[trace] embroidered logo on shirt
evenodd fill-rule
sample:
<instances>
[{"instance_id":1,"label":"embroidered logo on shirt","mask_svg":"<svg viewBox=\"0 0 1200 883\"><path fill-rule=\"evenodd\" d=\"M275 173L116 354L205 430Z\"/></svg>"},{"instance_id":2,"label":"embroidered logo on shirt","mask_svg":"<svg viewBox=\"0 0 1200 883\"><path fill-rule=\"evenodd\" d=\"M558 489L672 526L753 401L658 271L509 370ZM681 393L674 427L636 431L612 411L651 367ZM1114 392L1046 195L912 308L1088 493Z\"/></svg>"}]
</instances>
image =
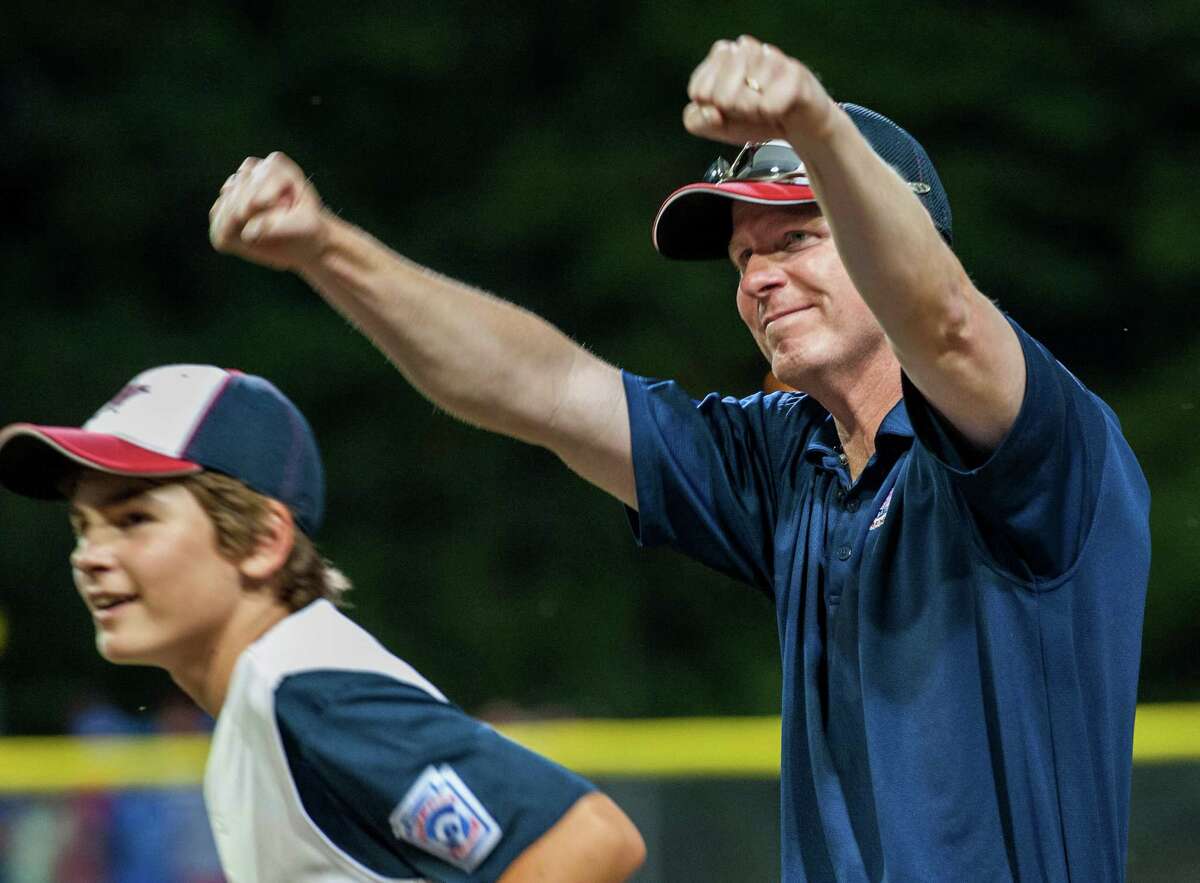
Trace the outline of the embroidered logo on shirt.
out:
<instances>
[{"instance_id":1,"label":"embroidered logo on shirt","mask_svg":"<svg viewBox=\"0 0 1200 883\"><path fill-rule=\"evenodd\" d=\"M389 821L395 836L467 872L473 872L492 851L502 836L502 831L475 796L449 765L445 764L438 767L428 766L390 815Z\"/></svg>"},{"instance_id":2,"label":"embroidered logo on shirt","mask_svg":"<svg viewBox=\"0 0 1200 883\"><path fill-rule=\"evenodd\" d=\"M878 512L869 527L869 531L873 531L882 526L886 519L892 497L894 492L894 487L885 498Z\"/></svg>"}]
</instances>

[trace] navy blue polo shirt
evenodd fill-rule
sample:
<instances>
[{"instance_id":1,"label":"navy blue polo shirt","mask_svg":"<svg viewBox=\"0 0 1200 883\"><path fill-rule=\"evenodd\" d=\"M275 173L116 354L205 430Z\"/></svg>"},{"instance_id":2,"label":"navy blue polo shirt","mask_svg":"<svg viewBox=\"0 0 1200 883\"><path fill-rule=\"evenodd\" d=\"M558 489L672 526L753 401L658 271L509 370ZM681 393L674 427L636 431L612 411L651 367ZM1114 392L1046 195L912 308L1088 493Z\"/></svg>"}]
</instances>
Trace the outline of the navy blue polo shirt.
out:
<instances>
[{"instance_id":1,"label":"navy blue polo shirt","mask_svg":"<svg viewBox=\"0 0 1200 883\"><path fill-rule=\"evenodd\" d=\"M1112 411L1015 324L1025 355L1028 382L1019 415L1005 440L982 463L974 462L954 433L905 379L903 395L876 432L876 451L856 482L850 480L832 418L814 399L791 393L693 400L676 384L625 374L639 510L631 515L640 544L667 544L770 595L775 604L783 667L781 790L784 881L1120 880L1124 874L1137 672L1149 560L1148 487Z\"/></svg>"}]
</instances>

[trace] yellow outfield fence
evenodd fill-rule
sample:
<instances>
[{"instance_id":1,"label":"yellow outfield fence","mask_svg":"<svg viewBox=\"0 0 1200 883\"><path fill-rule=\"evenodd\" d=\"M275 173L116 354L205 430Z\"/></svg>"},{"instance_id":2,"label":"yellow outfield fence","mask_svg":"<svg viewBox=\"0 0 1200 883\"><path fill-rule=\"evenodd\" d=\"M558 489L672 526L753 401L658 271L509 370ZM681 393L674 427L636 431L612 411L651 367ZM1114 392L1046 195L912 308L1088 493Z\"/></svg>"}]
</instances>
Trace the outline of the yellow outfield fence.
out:
<instances>
[{"instance_id":1,"label":"yellow outfield fence","mask_svg":"<svg viewBox=\"0 0 1200 883\"><path fill-rule=\"evenodd\" d=\"M617 720L556 720L499 725L497 729L520 743L584 775L598 777L661 778L691 777L774 778L779 772L780 718L768 717ZM40 794L95 790L197 786L201 780L209 742L207 734L124 737L37 737L0 739L0 794ZM1135 764L1200 761L1200 703L1139 705L1136 718L1133 751Z\"/></svg>"}]
</instances>

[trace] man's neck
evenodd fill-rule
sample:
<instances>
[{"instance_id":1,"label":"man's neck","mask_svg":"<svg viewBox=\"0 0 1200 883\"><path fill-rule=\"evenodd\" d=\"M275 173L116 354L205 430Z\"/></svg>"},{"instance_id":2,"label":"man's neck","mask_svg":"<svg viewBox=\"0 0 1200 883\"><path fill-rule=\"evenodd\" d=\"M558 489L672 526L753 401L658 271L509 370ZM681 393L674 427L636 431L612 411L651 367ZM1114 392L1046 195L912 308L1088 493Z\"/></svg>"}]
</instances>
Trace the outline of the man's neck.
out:
<instances>
[{"instance_id":1,"label":"man's neck","mask_svg":"<svg viewBox=\"0 0 1200 883\"><path fill-rule=\"evenodd\" d=\"M215 638L201 653L167 669L175 683L206 712L215 718L221 711L236 664L243 651L292 612L279 601L271 589L265 587L247 593Z\"/></svg>"},{"instance_id":2,"label":"man's neck","mask_svg":"<svg viewBox=\"0 0 1200 883\"><path fill-rule=\"evenodd\" d=\"M875 438L882 421L902 397L901 372L899 362L889 348L886 353L855 373L844 373L815 388L806 389L833 417L852 480L856 480L875 451Z\"/></svg>"},{"instance_id":3,"label":"man's neck","mask_svg":"<svg viewBox=\"0 0 1200 883\"><path fill-rule=\"evenodd\" d=\"M843 422L845 418L834 415L835 423L852 480L857 480L875 452L875 438L882 421L900 399L900 389L895 395L881 405L860 409L848 417L851 422Z\"/></svg>"}]
</instances>

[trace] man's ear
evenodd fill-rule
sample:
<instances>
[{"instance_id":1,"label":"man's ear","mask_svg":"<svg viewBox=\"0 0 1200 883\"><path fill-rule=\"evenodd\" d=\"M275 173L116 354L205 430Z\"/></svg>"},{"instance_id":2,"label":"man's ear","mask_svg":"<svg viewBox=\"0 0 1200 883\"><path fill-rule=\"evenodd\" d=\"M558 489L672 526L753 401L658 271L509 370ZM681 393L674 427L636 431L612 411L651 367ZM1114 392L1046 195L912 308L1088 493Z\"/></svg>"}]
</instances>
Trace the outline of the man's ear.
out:
<instances>
[{"instance_id":1,"label":"man's ear","mask_svg":"<svg viewBox=\"0 0 1200 883\"><path fill-rule=\"evenodd\" d=\"M268 507L265 523L254 548L238 565L240 572L249 579L258 582L263 582L271 579L283 568L292 550L295 540L295 527L291 511L277 500L269 499L267 503Z\"/></svg>"}]
</instances>

